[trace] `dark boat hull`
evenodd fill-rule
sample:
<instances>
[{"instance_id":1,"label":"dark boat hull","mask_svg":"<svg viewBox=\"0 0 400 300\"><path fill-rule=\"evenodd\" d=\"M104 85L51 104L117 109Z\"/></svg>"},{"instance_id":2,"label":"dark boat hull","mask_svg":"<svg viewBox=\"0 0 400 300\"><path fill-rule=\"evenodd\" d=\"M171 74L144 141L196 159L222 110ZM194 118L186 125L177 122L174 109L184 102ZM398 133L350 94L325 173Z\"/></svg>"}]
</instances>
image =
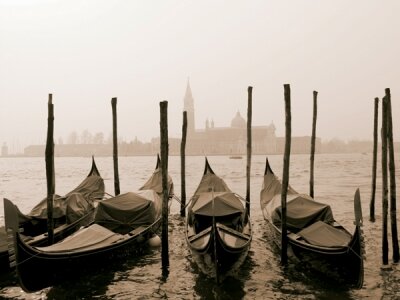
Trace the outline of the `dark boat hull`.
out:
<instances>
[{"instance_id":1,"label":"dark boat hull","mask_svg":"<svg viewBox=\"0 0 400 300\"><path fill-rule=\"evenodd\" d=\"M19 234L14 234L14 238L16 253L15 252L17 265L16 270L20 285L26 292L34 292L53 285L61 283L65 279L72 278L84 272L97 270L100 266L104 266L108 262L117 260L137 251L139 247L149 239L160 226L160 218L156 222L139 233L121 242L117 242L108 246L97 249L77 252L55 253L48 253L40 251L23 242Z\"/></svg>"},{"instance_id":2,"label":"dark boat hull","mask_svg":"<svg viewBox=\"0 0 400 300\"><path fill-rule=\"evenodd\" d=\"M28 244L32 246L44 246L48 244L47 231L47 219L42 219L32 218L32 222L30 221L20 226L20 230L22 230L25 234L30 235L23 238L26 242ZM89 224L93 221L94 215L94 209L77 220L67 225L65 216L54 221L54 231L53 240L55 243L61 240L75 232L81 227ZM9 259L8 247L0 247L0 274L4 274L13 270L10 266L14 261ZM85 192L92 192L96 199L101 199L104 195L104 182L99 189L91 190L85 189ZM93 175L101 177L96 165L93 157L91 169L87 177L88 178ZM0 237L3 240L7 240L7 233L5 228L1 228ZM86 179L79 185L71 193L80 188Z\"/></svg>"},{"instance_id":3,"label":"dark boat hull","mask_svg":"<svg viewBox=\"0 0 400 300\"><path fill-rule=\"evenodd\" d=\"M80 228L89 224L93 221L94 215L94 210L90 213L85 215L78 220L64 227L56 229L54 233L53 239L55 243L60 241L75 232ZM9 265L13 263L13 260L10 261L9 256L8 249L4 249L4 250L0 252L0 267L1 273L6 273L12 271L12 269ZM47 234L42 234L33 238L23 238L21 235L20 238L21 240L25 240L25 243L31 246L47 246L48 242Z\"/></svg>"},{"instance_id":4,"label":"dark boat hull","mask_svg":"<svg viewBox=\"0 0 400 300\"><path fill-rule=\"evenodd\" d=\"M251 242L251 235L248 235L248 239L242 247L232 247L226 244L218 233L218 230L213 228L209 233L210 237L206 246L201 249L197 248L188 241L188 242L194 261L201 271L201 272L210 277L215 278L219 281L223 280L228 276L232 276L243 263L247 256Z\"/></svg>"},{"instance_id":5,"label":"dark boat hull","mask_svg":"<svg viewBox=\"0 0 400 300\"><path fill-rule=\"evenodd\" d=\"M294 262L299 264L303 268L318 274L333 283L344 284L361 288L363 284L363 258L360 234L360 229L356 226L354 234L348 246L331 248L321 247L316 246L293 239L288 236L288 257ZM267 219L266 220L276 245L281 249L281 230L273 224Z\"/></svg>"}]
</instances>

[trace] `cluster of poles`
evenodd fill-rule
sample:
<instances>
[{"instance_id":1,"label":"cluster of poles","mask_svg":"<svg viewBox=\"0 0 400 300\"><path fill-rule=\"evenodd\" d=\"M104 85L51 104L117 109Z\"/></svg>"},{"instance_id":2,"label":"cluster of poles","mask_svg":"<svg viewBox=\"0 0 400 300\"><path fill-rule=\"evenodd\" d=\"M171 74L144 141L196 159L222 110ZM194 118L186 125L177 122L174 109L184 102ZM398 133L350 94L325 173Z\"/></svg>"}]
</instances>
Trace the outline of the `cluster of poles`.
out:
<instances>
[{"instance_id":1,"label":"cluster of poles","mask_svg":"<svg viewBox=\"0 0 400 300\"><path fill-rule=\"evenodd\" d=\"M398 263L400 258L399 249L396 210L396 192L395 167L392 115L390 88L385 88L385 95L382 99L381 143L381 158L382 180L382 262L384 266L388 266L388 254L389 250L388 235L388 210L390 209L391 232L392 242L392 258L394 263ZM378 122L379 98L374 98L374 130L372 176L372 189L370 203L370 221L375 223L375 199L376 187L377 165L378 139ZM390 181L390 195L389 192L389 179ZM389 168L389 178L388 175L388 166Z\"/></svg>"},{"instance_id":2,"label":"cluster of poles","mask_svg":"<svg viewBox=\"0 0 400 300\"><path fill-rule=\"evenodd\" d=\"M382 182L383 188L382 195L383 235L382 242L383 264L388 265L388 246L387 231L388 209L388 173L387 168L389 164L390 176L390 210L393 253L393 262L399 262L399 251L396 221L396 192L392 122L390 89L386 88L382 103L382 127L381 131L382 141ZM160 153L163 191L161 251L163 273L168 272L169 262L168 233L168 156L168 101L160 101ZM289 184L289 174L291 139L291 92L289 84L284 84L285 120L285 144L283 162L282 189L281 199L282 215L281 230L282 234L281 265L287 264L286 205L287 192ZM48 128L45 154L47 186L47 202L48 232L49 244L53 243L54 226L53 221L53 201L55 193L54 148L54 106L52 102L52 94L49 94L48 105ZM248 94L247 127L247 153L246 176L246 210L250 213L250 180L252 145L252 93L253 87L249 86L247 90ZM181 145L180 149L181 163L181 202L180 215L185 218L186 210L185 153L187 133L187 112L183 111L183 116ZM111 102L112 110L113 142L114 184L115 196L120 194L118 163L117 118L117 98L112 98ZM375 222L375 200L376 180L378 111L379 99L375 97L373 167L372 178L372 190L370 206L370 220ZM314 198L314 167L316 132L317 108L317 91L313 91L313 116L311 141L309 195Z\"/></svg>"}]
</instances>

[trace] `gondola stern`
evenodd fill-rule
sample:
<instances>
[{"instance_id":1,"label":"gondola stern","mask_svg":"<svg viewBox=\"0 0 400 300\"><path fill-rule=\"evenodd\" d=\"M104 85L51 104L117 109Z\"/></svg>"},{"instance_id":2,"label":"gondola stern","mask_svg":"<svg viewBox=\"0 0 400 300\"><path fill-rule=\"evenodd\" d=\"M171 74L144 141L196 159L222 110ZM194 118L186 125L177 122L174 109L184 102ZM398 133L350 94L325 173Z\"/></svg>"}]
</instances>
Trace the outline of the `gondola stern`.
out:
<instances>
[{"instance_id":1,"label":"gondola stern","mask_svg":"<svg viewBox=\"0 0 400 300\"><path fill-rule=\"evenodd\" d=\"M204 175L208 173L215 174L210 165L208 161L207 157L205 157L205 167L203 175L204 173Z\"/></svg>"},{"instance_id":2,"label":"gondola stern","mask_svg":"<svg viewBox=\"0 0 400 300\"><path fill-rule=\"evenodd\" d=\"M3 198L4 209L5 225L6 229L10 229L16 232L18 232L19 225L18 218L18 212L17 208L11 201L6 198Z\"/></svg>"},{"instance_id":3,"label":"gondola stern","mask_svg":"<svg viewBox=\"0 0 400 300\"><path fill-rule=\"evenodd\" d=\"M7 237L8 257L9 263L9 267L14 273L17 265L17 236L19 231L18 214L18 209L9 199L3 198L4 208L5 226Z\"/></svg>"},{"instance_id":4,"label":"gondola stern","mask_svg":"<svg viewBox=\"0 0 400 300\"><path fill-rule=\"evenodd\" d=\"M94 175L99 176L100 178L100 173L95 162L94 155L92 155L92 166L90 171L87 177Z\"/></svg>"},{"instance_id":5,"label":"gondola stern","mask_svg":"<svg viewBox=\"0 0 400 300\"><path fill-rule=\"evenodd\" d=\"M266 159L265 170L264 175L267 175L269 173L274 174L274 173L271 168L269 162L268 157L266 157Z\"/></svg>"},{"instance_id":6,"label":"gondola stern","mask_svg":"<svg viewBox=\"0 0 400 300\"><path fill-rule=\"evenodd\" d=\"M359 261L358 269L359 267L358 277L355 286L356 288L361 289L363 285L364 279L364 271L365 249L365 245L362 227L363 221L361 203L360 189L358 187L354 196L354 211L355 219L354 223L355 227L352 241L350 246L352 251L357 257Z\"/></svg>"}]
</instances>

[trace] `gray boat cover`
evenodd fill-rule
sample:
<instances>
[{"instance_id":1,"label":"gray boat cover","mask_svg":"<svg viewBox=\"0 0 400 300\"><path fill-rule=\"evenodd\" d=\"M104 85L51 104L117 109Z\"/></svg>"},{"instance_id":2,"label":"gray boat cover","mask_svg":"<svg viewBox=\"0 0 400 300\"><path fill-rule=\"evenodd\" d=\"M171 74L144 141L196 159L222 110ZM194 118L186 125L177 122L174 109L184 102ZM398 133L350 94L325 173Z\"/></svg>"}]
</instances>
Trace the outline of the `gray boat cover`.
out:
<instances>
[{"instance_id":1,"label":"gray boat cover","mask_svg":"<svg viewBox=\"0 0 400 300\"><path fill-rule=\"evenodd\" d=\"M298 232L297 234L304 238L308 242L315 245L325 247L342 247L347 246L351 239L351 235L344 231L336 228L321 221L318 221Z\"/></svg>"},{"instance_id":2,"label":"gray boat cover","mask_svg":"<svg viewBox=\"0 0 400 300\"><path fill-rule=\"evenodd\" d=\"M334 222L332 211L329 205L314 201L311 197L305 194L300 194L290 187L289 186L287 196L287 228L292 231L296 232L318 221L322 221L326 223L330 223ZM260 197L264 215L269 217L270 219L275 225L280 226L281 218L281 191L282 187L281 183L273 173L268 172L264 177L263 189L262 189Z\"/></svg>"},{"instance_id":3,"label":"gray boat cover","mask_svg":"<svg viewBox=\"0 0 400 300\"><path fill-rule=\"evenodd\" d=\"M102 199L104 195L105 188L104 181L102 177L97 175L90 175L83 180L79 186L78 186L73 190L67 194L65 195L68 196L74 193L81 193L85 198L89 199Z\"/></svg>"},{"instance_id":4,"label":"gray boat cover","mask_svg":"<svg viewBox=\"0 0 400 300\"><path fill-rule=\"evenodd\" d=\"M71 202L72 207L68 207L68 212L73 212L77 215L81 215L85 214L85 208L87 207L91 210L94 205L88 206L88 202L92 203L93 201L94 199L98 199L103 197L104 193L104 180L99 176L95 175L91 175L86 178L79 186L72 191L67 194L63 197L56 195L54 196L53 207L53 218L57 219L66 216L67 208L69 202ZM41 202L36 205L27 216L39 219L47 219L47 198L44 198ZM76 193L80 193L82 197L77 198ZM74 207L77 209L76 211Z\"/></svg>"},{"instance_id":5,"label":"gray boat cover","mask_svg":"<svg viewBox=\"0 0 400 300\"><path fill-rule=\"evenodd\" d=\"M43 247L35 247L39 250L45 252L56 253L75 252L85 250L90 250L106 246L111 244L123 238L122 234L115 233L108 229L101 226L97 224L93 224L87 228L83 228L74 233L63 240L62 241L52 245Z\"/></svg>"},{"instance_id":6,"label":"gray boat cover","mask_svg":"<svg viewBox=\"0 0 400 300\"><path fill-rule=\"evenodd\" d=\"M121 234L125 234L140 226L148 226L155 222L156 218L159 216L159 212L156 212L155 202L161 203L161 201L155 191L147 190L140 193L127 192L129 193L121 194L112 198L100 201L96 209L95 218L95 223L99 224L110 230Z\"/></svg>"},{"instance_id":7,"label":"gray boat cover","mask_svg":"<svg viewBox=\"0 0 400 300\"><path fill-rule=\"evenodd\" d=\"M160 168L157 168L153 173L152 175L148 180L139 190L154 190L159 196L162 200L163 195L162 178L162 172ZM174 187L172 179L168 174L168 185L169 197L172 197L174 194Z\"/></svg>"},{"instance_id":8,"label":"gray boat cover","mask_svg":"<svg viewBox=\"0 0 400 300\"><path fill-rule=\"evenodd\" d=\"M95 209L94 206L93 201L85 199L85 197L80 193L70 193L66 201L67 205L66 206L66 224L70 224L78 220L87 214Z\"/></svg>"},{"instance_id":9,"label":"gray boat cover","mask_svg":"<svg viewBox=\"0 0 400 300\"><path fill-rule=\"evenodd\" d=\"M231 191L223 179L212 173L208 173L204 174L197 189L195 193L195 195L201 193L214 191L215 192L231 192Z\"/></svg>"},{"instance_id":10,"label":"gray boat cover","mask_svg":"<svg viewBox=\"0 0 400 300\"><path fill-rule=\"evenodd\" d=\"M212 193L208 192L206 193L200 193L194 203L192 207L192 212L197 215L210 216L220 217L221 216L226 216L239 213L244 213L245 209L242 203L239 199L234 193L230 192L216 192Z\"/></svg>"}]
</instances>

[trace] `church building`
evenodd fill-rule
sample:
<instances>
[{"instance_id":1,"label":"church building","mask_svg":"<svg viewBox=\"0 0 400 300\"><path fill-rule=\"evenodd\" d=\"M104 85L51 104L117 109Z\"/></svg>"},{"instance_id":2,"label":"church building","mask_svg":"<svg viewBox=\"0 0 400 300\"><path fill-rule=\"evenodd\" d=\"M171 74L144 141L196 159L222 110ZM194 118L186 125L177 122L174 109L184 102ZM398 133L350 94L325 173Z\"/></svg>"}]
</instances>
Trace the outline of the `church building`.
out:
<instances>
[{"instance_id":1,"label":"church building","mask_svg":"<svg viewBox=\"0 0 400 300\"><path fill-rule=\"evenodd\" d=\"M205 127L201 129L195 129L195 106L189 81L188 79L184 100L184 109L187 113L187 139L186 150L187 154L196 155L216 155L220 154L231 155L242 155L246 153L247 141L247 123L238 110L233 117L230 126L224 127L215 127L213 120L205 120ZM277 141L275 133L275 127L273 123L268 126L252 126L252 153L257 154L271 154L277 152Z\"/></svg>"}]
</instances>

